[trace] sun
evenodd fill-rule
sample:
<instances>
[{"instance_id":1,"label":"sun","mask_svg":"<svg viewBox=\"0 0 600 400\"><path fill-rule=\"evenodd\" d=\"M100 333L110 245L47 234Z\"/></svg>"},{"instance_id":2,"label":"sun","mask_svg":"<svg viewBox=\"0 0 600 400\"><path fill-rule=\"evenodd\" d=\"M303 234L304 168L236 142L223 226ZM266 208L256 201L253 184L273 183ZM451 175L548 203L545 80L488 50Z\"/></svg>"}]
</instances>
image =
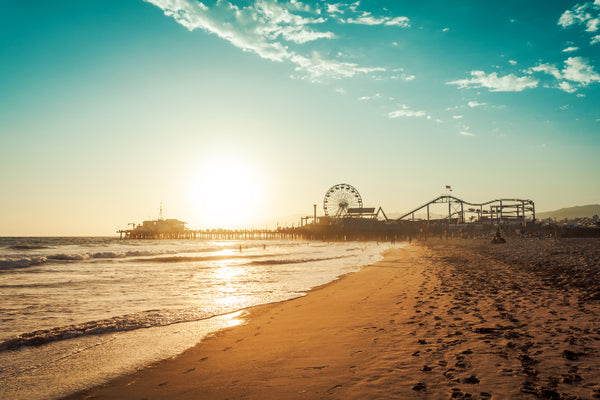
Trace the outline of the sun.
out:
<instances>
[{"instance_id":1,"label":"sun","mask_svg":"<svg viewBox=\"0 0 600 400\"><path fill-rule=\"evenodd\" d=\"M220 157L205 161L191 178L189 183L192 203L196 219L200 225L199 228L227 228L248 227L256 217L259 210L263 190L260 175L252 164L240 158L228 157Z\"/></svg>"}]
</instances>

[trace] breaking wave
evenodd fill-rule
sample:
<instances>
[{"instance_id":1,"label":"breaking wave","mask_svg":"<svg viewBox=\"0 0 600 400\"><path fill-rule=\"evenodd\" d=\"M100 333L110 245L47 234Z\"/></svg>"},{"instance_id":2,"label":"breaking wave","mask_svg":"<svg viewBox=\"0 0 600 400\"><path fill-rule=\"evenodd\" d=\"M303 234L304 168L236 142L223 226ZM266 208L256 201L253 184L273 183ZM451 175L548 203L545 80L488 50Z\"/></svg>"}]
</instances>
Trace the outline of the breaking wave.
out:
<instances>
[{"instance_id":1,"label":"breaking wave","mask_svg":"<svg viewBox=\"0 0 600 400\"><path fill-rule=\"evenodd\" d=\"M296 259L281 259L263 260L251 261L250 264L255 265L270 265L293 264L298 264L312 262L325 261L337 259L346 258L343 256L336 257L320 258Z\"/></svg>"},{"instance_id":2,"label":"breaking wave","mask_svg":"<svg viewBox=\"0 0 600 400\"><path fill-rule=\"evenodd\" d=\"M24 268L41 265L47 262L47 257L39 256L33 257L9 258L0 259L0 270L7 270L20 268Z\"/></svg>"},{"instance_id":3,"label":"breaking wave","mask_svg":"<svg viewBox=\"0 0 600 400\"><path fill-rule=\"evenodd\" d=\"M7 247L14 250L30 250L47 249L51 247L40 245L15 245Z\"/></svg>"},{"instance_id":4,"label":"breaking wave","mask_svg":"<svg viewBox=\"0 0 600 400\"><path fill-rule=\"evenodd\" d=\"M36 331L21 334L13 338L0 343L0 351L14 350L26 346L40 346L52 342L87 336L129 331L145 328L164 326L185 322L191 322L205 319L235 311L234 308L214 308L209 310L199 309L165 310L151 310L100 320Z\"/></svg>"},{"instance_id":5,"label":"breaking wave","mask_svg":"<svg viewBox=\"0 0 600 400\"><path fill-rule=\"evenodd\" d=\"M174 256L180 252L173 249L162 249L157 251L147 250L109 251L83 252L63 253L29 256L16 254L4 256L0 256L0 270L7 270L11 269L32 267L51 262L55 263L105 259L129 259L132 261L155 262L207 261L220 259L232 256ZM20 250L43 249L47 249L51 247L39 246L20 245L18 246L11 246L12 249L19 247ZM186 249L185 253L203 253L216 250L212 248L206 249ZM175 255L171 257L160 257L165 255ZM139 257L135 259L131 258Z\"/></svg>"}]
</instances>

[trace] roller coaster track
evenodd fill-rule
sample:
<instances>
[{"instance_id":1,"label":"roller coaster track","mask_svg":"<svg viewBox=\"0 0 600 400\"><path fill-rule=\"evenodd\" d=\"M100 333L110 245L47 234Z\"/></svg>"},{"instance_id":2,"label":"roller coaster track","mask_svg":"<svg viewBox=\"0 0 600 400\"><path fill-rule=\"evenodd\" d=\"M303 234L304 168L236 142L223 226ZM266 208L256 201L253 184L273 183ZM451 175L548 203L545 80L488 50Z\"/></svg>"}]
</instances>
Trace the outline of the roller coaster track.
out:
<instances>
[{"instance_id":1,"label":"roller coaster track","mask_svg":"<svg viewBox=\"0 0 600 400\"><path fill-rule=\"evenodd\" d=\"M492 215L495 214L501 218L505 209L517 212L517 217L524 218L526 211L532 212L533 220L535 220L535 205L533 201L528 199L504 198L492 200L481 203L471 203L450 195L442 195L404 214L396 219L399 221L411 215L414 220L414 214L426 208L429 220L429 206L433 204L448 203L449 207L448 220L453 216L451 215L460 214L460 218L464 218L464 205L472 207L478 207L481 214L488 213ZM452 203L461 207L460 211L452 211ZM483 211L483 206L489 206L490 210ZM478 212L469 210L469 212ZM518 214L520 210L521 215Z\"/></svg>"}]
</instances>

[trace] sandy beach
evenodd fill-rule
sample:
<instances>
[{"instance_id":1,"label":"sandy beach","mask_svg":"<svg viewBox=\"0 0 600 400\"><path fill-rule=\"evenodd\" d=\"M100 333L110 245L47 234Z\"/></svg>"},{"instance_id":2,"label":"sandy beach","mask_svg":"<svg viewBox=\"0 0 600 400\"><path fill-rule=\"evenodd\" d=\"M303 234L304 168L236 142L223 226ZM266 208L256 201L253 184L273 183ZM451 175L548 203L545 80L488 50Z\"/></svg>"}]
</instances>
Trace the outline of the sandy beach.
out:
<instances>
[{"instance_id":1,"label":"sandy beach","mask_svg":"<svg viewBox=\"0 0 600 400\"><path fill-rule=\"evenodd\" d=\"M506 245L491 246L487 240L455 240L418 243L386 252L384 260L312 291L305 297L285 302L255 307L245 311L245 324L221 331L179 356L150 366L134 374L122 377L104 386L74 395L67 399L320 399L447 398L512 399L547 398L579 399L600 398L600 313L597 271L600 263L600 241L594 239L570 240L510 239Z\"/></svg>"}]
</instances>

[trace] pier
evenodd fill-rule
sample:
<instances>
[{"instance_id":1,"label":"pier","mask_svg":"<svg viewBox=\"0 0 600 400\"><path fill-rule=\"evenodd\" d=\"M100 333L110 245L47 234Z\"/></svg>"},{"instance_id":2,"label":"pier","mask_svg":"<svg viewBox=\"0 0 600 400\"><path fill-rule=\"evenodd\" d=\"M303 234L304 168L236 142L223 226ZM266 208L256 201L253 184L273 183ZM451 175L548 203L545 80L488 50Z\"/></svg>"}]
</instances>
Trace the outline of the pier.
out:
<instances>
[{"instance_id":1,"label":"pier","mask_svg":"<svg viewBox=\"0 0 600 400\"><path fill-rule=\"evenodd\" d=\"M133 228L117 230L121 239L187 239L210 240L320 240L331 241L362 240L393 241L414 238L426 238L430 236L447 237L470 237L488 235L499 227L508 232L523 232L526 228L535 229L535 203L530 199L504 198L479 203L469 202L450 195L442 195L394 219L389 218L381 207L364 207L362 199L357 189L347 184L336 184L326 192L323 202L324 216L317 216L317 205L313 204L313 216L301 217L299 226L273 229L210 229L198 230L186 228L186 222L175 219L163 219L161 203L160 219L145 221L141 224L130 224ZM436 219L430 214L430 207L437 204L447 204L447 211Z\"/></svg>"},{"instance_id":2,"label":"pier","mask_svg":"<svg viewBox=\"0 0 600 400\"><path fill-rule=\"evenodd\" d=\"M303 235L293 229L289 230L273 230L263 229L237 230L215 229L197 230L185 229L180 231L168 232L141 231L133 229L118 230L121 239L187 239L210 240L301 240Z\"/></svg>"}]
</instances>

